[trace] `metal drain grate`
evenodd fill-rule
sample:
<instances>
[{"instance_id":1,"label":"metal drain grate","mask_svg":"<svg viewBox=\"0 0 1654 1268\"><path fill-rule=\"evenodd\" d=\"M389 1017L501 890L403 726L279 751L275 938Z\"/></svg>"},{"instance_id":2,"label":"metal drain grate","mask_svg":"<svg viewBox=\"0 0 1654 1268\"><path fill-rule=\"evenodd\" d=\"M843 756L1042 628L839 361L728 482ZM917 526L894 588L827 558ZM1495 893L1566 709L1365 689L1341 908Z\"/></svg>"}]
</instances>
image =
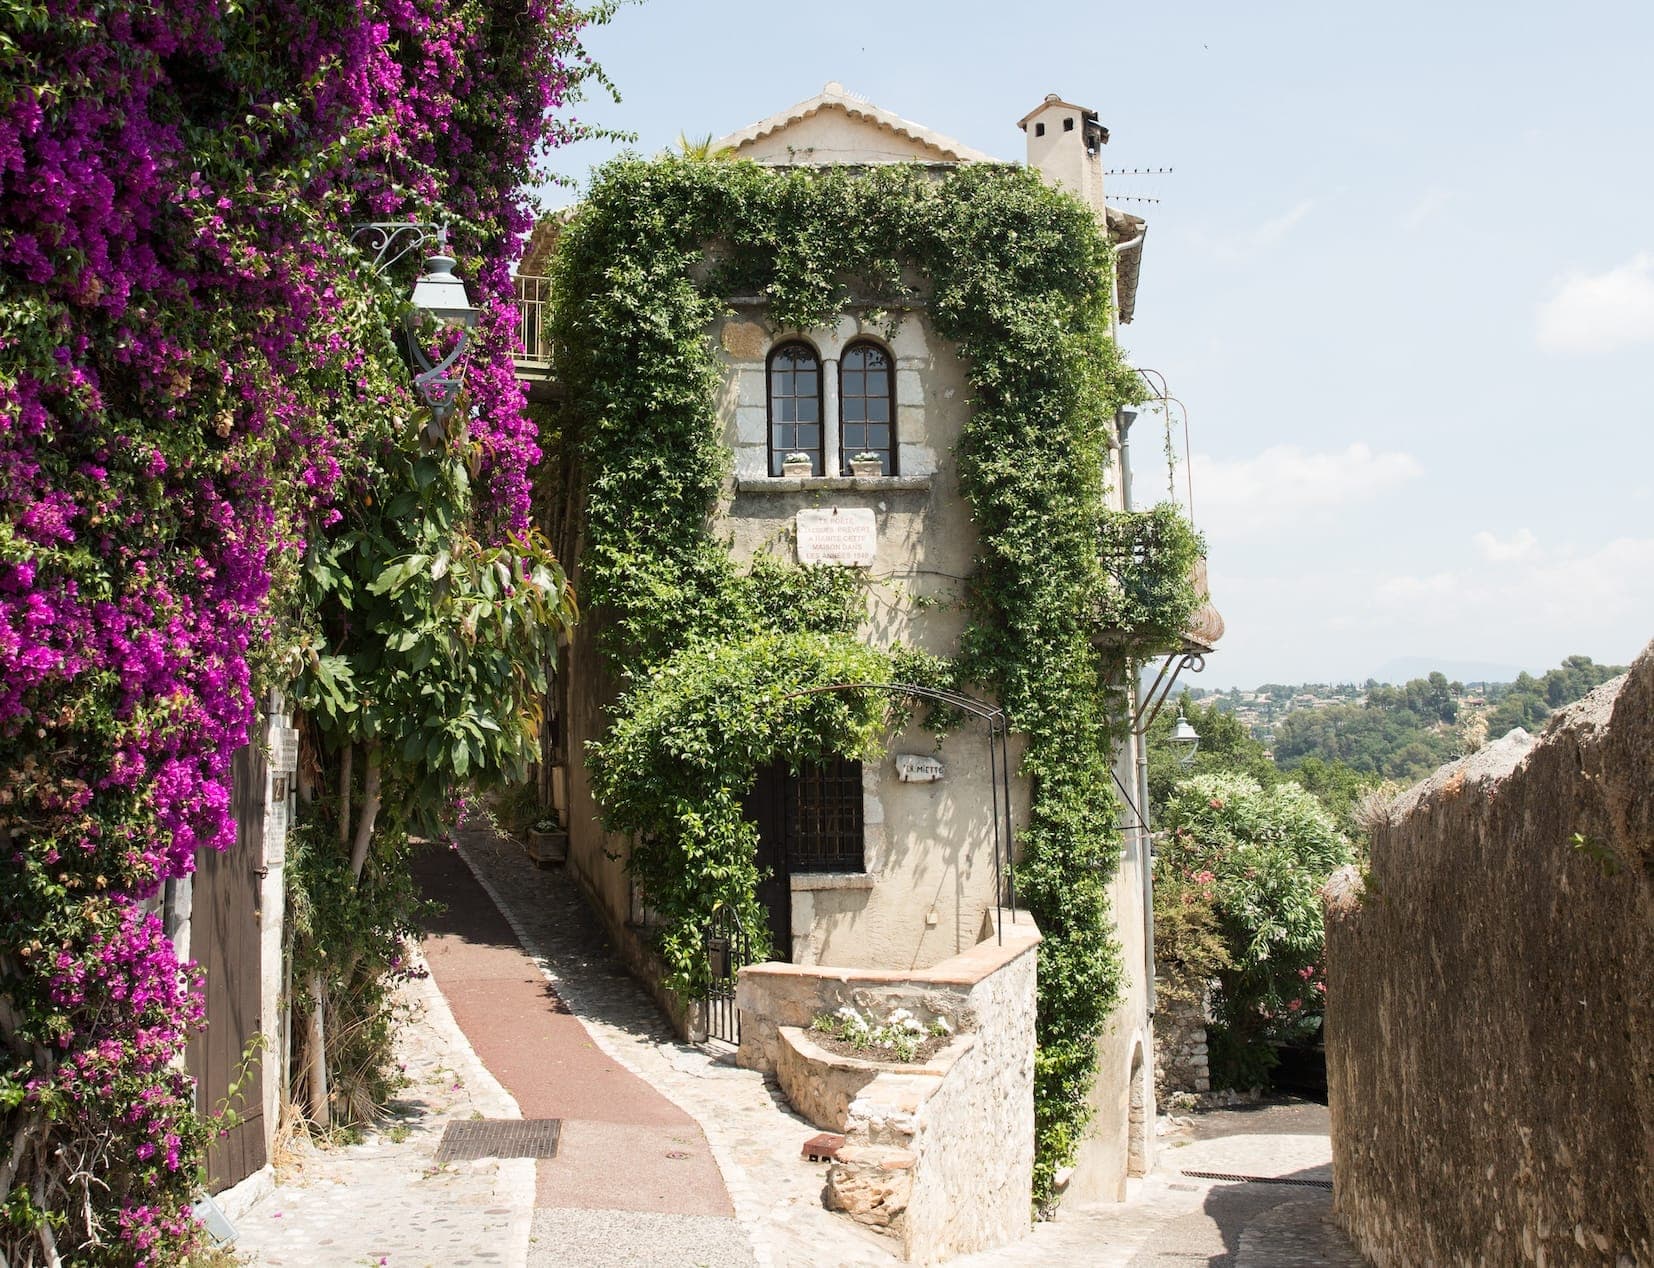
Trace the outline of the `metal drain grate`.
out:
<instances>
[{"instance_id":1,"label":"metal drain grate","mask_svg":"<svg viewBox=\"0 0 1654 1268\"><path fill-rule=\"evenodd\" d=\"M1333 1181L1327 1180L1286 1177L1272 1177L1254 1176L1193 1170L1184 1170L1180 1173L1185 1177L1225 1181L1323 1188L1329 1190L1333 1188Z\"/></svg>"},{"instance_id":2,"label":"metal drain grate","mask_svg":"<svg viewBox=\"0 0 1654 1268\"><path fill-rule=\"evenodd\" d=\"M450 1122L445 1128L436 1156L437 1163L490 1158L554 1158L557 1154L561 1123L560 1119L481 1119Z\"/></svg>"}]
</instances>

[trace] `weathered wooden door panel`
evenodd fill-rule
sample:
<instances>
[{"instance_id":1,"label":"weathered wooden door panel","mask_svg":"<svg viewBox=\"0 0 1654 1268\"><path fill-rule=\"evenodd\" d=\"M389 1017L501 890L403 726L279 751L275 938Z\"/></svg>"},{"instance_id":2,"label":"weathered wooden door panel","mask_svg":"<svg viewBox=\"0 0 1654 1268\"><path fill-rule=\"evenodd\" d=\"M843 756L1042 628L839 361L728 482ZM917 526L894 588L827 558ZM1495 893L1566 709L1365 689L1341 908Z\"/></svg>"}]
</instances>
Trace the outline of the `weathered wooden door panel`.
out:
<instances>
[{"instance_id":1,"label":"weathered wooden door panel","mask_svg":"<svg viewBox=\"0 0 1654 1268\"><path fill-rule=\"evenodd\" d=\"M261 952L259 922L261 844L265 813L265 754L252 744L237 752L233 768L233 810L237 828L235 846L222 854L208 847L197 852L190 930L190 954L203 968L207 1027L189 1042L186 1065L197 1081L197 1104L202 1114L216 1113L228 1098L230 1085L241 1075L244 1049L260 1029ZM216 1193L256 1172L266 1161L260 1062L254 1060L233 1104L240 1122L211 1144L208 1153L209 1192Z\"/></svg>"}]
</instances>

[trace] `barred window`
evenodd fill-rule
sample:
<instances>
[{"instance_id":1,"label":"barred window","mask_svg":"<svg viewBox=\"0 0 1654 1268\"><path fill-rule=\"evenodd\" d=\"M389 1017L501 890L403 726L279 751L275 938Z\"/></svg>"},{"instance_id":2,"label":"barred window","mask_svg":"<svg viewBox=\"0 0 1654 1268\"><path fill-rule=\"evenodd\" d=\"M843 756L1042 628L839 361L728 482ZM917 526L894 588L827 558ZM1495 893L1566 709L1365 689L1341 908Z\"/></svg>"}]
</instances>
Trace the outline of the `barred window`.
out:
<instances>
[{"instance_id":1,"label":"barred window","mask_svg":"<svg viewBox=\"0 0 1654 1268\"><path fill-rule=\"evenodd\" d=\"M879 456L883 475L896 475L896 451L894 427L894 371L889 354L876 344L854 343L844 351L840 363L840 398L842 470L849 471L849 460L865 451Z\"/></svg>"},{"instance_id":2,"label":"barred window","mask_svg":"<svg viewBox=\"0 0 1654 1268\"><path fill-rule=\"evenodd\" d=\"M836 759L824 764L805 764L797 775L787 780L784 822L787 857L792 872L860 872L864 870L864 848L862 768L859 760Z\"/></svg>"},{"instance_id":3,"label":"barred window","mask_svg":"<svg viewBox=\"0 0 1654 1268\"><path fill-rule=\"evenodd\" d=\"M813 475L823 475L824 465L820 362L813 349L800 341L779 346L770 356L768 370L769 442L769 463L771 476L781 476L784 461L790 453L803 452L810 457Z\"/></svg>"}]
</instances>

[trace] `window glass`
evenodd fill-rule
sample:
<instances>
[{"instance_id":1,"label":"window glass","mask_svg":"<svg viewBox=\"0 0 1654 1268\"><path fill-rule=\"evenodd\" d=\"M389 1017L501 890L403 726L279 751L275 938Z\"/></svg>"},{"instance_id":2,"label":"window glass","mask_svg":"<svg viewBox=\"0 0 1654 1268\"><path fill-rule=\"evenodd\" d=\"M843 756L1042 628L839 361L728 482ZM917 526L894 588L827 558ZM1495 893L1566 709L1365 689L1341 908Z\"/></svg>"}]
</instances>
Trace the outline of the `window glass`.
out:
<instances>
[{"instance_id":1,"label":"window glass","mask_svg":"<svg viewBox=\"0 0 1654 1268\"><path fill-rule=\"evenodd\" d=\"M840 411L843 470L848 471L850 460L863 453L873 453L880 461L882 474L896 475L896 445L892 423L894 411L893 394L894 369L887 351L872 343L856 343L846 349L840 361Z\"/></svg>"},{"instance_id":2,"label":"window glass","mask_svg":"<svg viewBox=\"0 0 1654 1268\"><path fill-rule=\"evenodd\" d=\"M769 442L771 475L781 475L783 464L788 454L802 451L809 455L813 475L821 475L824 468L824 451L820 422L820 364L813 350L803 343L795 342L780 346L772 353L769 364Z\"/></svg>"}]
</instances>

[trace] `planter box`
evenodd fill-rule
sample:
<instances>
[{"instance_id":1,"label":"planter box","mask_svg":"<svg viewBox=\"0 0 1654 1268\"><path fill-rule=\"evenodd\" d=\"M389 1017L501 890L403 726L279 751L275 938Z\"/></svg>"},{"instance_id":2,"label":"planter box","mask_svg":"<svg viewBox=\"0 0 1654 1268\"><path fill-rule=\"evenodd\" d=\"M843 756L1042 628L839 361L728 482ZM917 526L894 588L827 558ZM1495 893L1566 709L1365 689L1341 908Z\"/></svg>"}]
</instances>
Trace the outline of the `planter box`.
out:
<instances>
[{"instance_id":1,"label":"planter box","mask_svg":"<svg viewBox=\"0 0 1654 1268\"><path fill-rule=\"evenodd\" d=\"M525 849L529 857L541 867L566 862L569 840L568 834L565 830L541 831L530 829L525 835Z\"/></svg>"},{"instance_id":2,"label":"planter box","mask_svg":"<svg viewBox=\"0 0 1654 1268\"><path fill-rule=\"evenodd\" d=\"M807 479L813 477L813 468L811 463L807 462L800 463L784 462L783 467L783 476L787 478L794 478Z\"/></svg>"},{"instance_id":3,"label":"planter box","mask_svg":"<svg viewBox=\"0 0 1654 1268\"><path fill-rule=\"evenodd\" d=\"M884 473L881 462L877 460L859 460L851 459L850 466L852 476L859 478L875 478L882 477Z\"/></svg>"}]
</instances>

